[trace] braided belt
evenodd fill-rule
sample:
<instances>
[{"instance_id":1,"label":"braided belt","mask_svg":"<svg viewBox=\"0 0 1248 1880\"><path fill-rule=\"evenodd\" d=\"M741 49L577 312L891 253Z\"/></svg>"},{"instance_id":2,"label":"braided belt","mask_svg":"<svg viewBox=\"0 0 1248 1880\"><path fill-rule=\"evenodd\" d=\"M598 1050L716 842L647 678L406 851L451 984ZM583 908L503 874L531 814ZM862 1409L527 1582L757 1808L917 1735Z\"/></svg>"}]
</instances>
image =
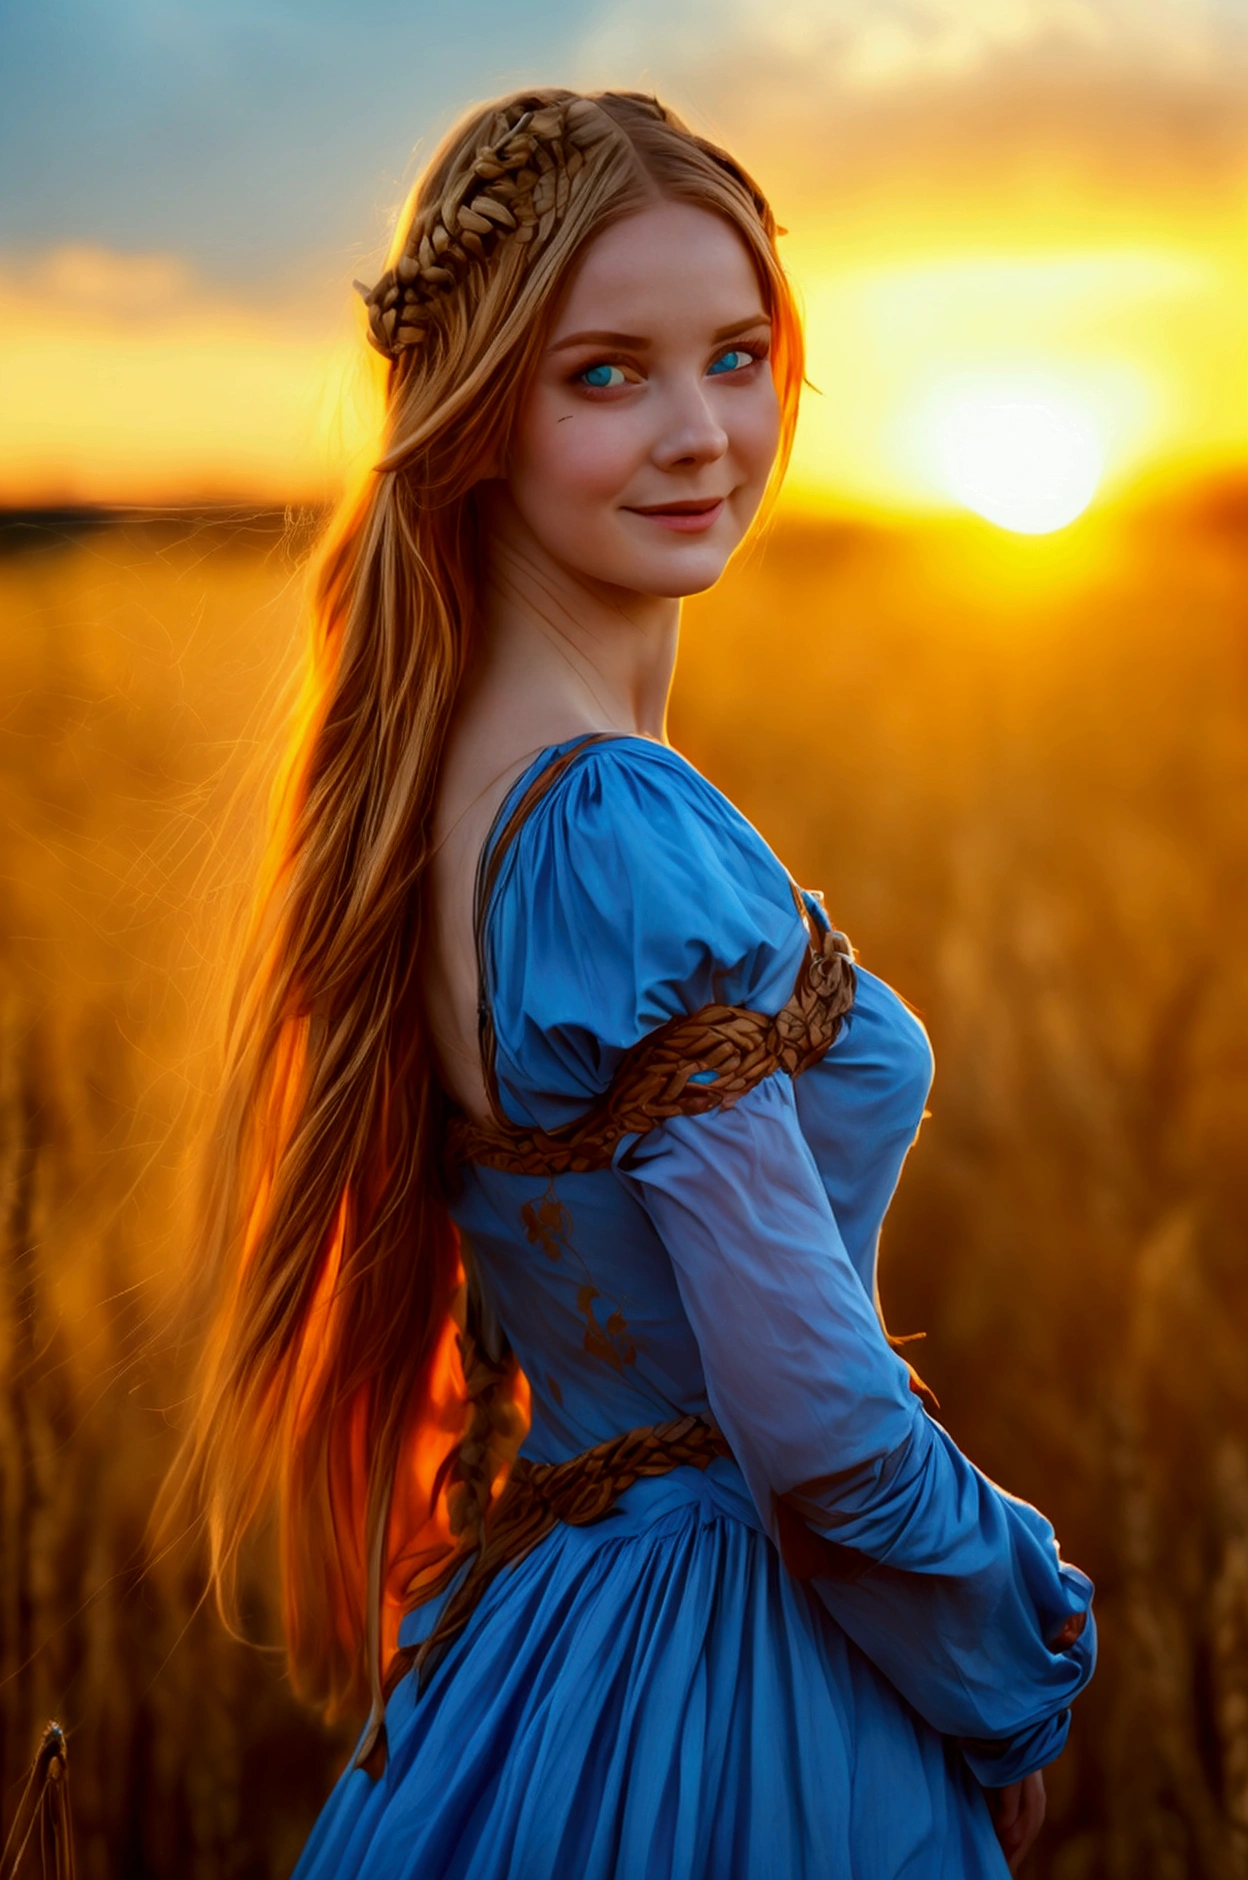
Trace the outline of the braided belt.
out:
<instances>
[{"instance_id":1,"label":"braided belt","mask_svg":"<svg viewBox=\"0 0 1248 1880\"><path fill-rule=\"evenodd\" d=\"M690 1415L664 1423L630 1430L558 1464L542 1464L520 1457L512 1466L504 1488L486 1516L482 1543L469 1569L427 1637L417 1645L400 1648L390 1662L382 1688L385 1702L406 1674L415 1667L421 1687L438 1657L464 1628L485 1591L502 1569L520 1562L560 1521L571 1526L587 1526L608 1514L620 1496L640 1478L661 1476L685 1465L704 1470L714 1459L732 1454L724 1438L710 1421ZM385 1758L384 1732L371 1755L359 1764L377 1773Z\"/></svg>"},{"instance_id":2,"label":"braided belt","mask_svg":"<svg viewBox=\"0 0 1248 1880\"><path fill-rule=\"evenodd\" d=\"M449 1644L464 1630L484 1593L503 1569L518 1564L560 1523L585 1527L607 1516L622 1494L641 1478L657 1477L688 1465L704 1471L713 1460L733 1454L723 1435L711 1421L690 1415L661 1424L632 1429L558 1464L542 1464L520 1457L513 1463L503 1490L486 1512L480 1544L465 1575L424 1641L398 1649L390 1659L381 1687L381 1710L374 1716L355 1764L377 1779L384 1770L389 1751L383 1709L404 1677L416 1670L418 1691ZM804 1523L791 1495L776 1502L782 1552L789 1569L801 1580L820 1572L834 1579L856 1579L869 1564L866 1557L812 1532ZM426 1603L449 1585L463 1563L459 1558L418 1603ZM911 1366L911 1390L934 1406L936 1401Z\"/></svg>"},{"instance_id":3,"label":"braided belt","mask_svg":"<svg viewBox=\"0 0 1248 1880\"><path fill-rule=\"evenodd\" d=\"M627 1135L644 1133L671 1117L730 1107L758 1082L779 1068L795 1076L822 1057L833 1043L855 994L851 944L840 931L815 929L788 1002L774 1016L739 1006L712 1004L665 1022L625 1051L605 1094L573 1123L551 1131L516 1126L500 1114L484 1125L457 1111L448 1119L445 1140L448 1163L474 1162L510 1172L556 1175L608 1167L615 1147Z\"/></svg>"}]
</instances>

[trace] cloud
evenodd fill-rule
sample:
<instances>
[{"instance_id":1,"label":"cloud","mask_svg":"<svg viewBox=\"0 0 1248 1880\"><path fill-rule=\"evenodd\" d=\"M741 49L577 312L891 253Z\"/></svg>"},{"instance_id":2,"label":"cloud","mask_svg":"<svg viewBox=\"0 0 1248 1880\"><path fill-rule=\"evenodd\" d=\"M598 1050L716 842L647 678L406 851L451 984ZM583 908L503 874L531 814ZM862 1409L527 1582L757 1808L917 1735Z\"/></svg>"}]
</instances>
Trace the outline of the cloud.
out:
<instances>
[{"instance_id":1,"label":"cloud","mask_svg":"<svg viewBox=\"0 0 1248 1880\"><path fill-rule=\"evenodd\" d=\"M750 0L689 0L675 8L666 0L613 0L590 25L579 47L582 60L605 76L641 61L666 79L695 85L746 62L756 70L787 68L801 84L849 90L936 83L986 71L1003 58L1042 54L1104 59L1190 75L1212 74L1227 45L1243 46L1244 31L1238 11L1203 0L999 0L776 0L762 9Z\"/></svg>"},{"instance_id":2,"label":"cloud","mask_svg":"<svg viewBox=\"0 0 1248 1880\"><path fill-rule=\"evenodd\" d=\"M14 307L28 301L49 307L72 305L79 320L121 317L129 323L146 318L163 319L176 309L186 309L195 297L196 283L192 269L183 258L171 255L126 255L92 244L67 243L24 260L16 255L0 262L0 304Z\"/></svg>"},{"instance_id":3,"label":"cloud","mask_svg":"<svg viewBox=\"0 0 1248 1880\"><path fill-rule=\"evenodd\" d=\"M1038 158L1147 192L1168 177L1180 188L1241 177L1248 157L1248 9L1233 0L769 0L682 0L606 0L580 40L576 69L585 83L657 89L700 129L727 143L790 203L857 192L871 196L900 176L911 196L930 187L1002 189L1033 180Z\"/></svg>"},{"instance_id":4,"label":"cloud","mask_svg":"<svg viewBox=\"0 0 1248 1880\"><path fill-rule=\"evenodd\" d=\"M6 442L0 469L0 503L157 502L221 498L318 499L331 492L370 434L372 363L345 291L336 311L294 296L290 300L245 298L208 283L176 255L125 255L99 246L69 245L34 255L0 255L0 431Z\"/></svg>"}]
</instances>

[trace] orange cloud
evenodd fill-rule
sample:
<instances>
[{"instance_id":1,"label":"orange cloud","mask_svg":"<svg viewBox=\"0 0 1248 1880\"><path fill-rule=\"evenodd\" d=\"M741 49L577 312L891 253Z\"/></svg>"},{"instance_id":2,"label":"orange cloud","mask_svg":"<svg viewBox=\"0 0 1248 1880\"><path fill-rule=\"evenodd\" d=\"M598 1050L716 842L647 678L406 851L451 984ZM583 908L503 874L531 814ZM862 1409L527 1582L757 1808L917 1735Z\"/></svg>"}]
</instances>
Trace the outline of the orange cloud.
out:
<instances>
[{"instance_id":1,"label":"orange cloud","mask_svg":"<svg viewBox=\"0 0 1248 1880\"><path fill-rule=\"evenodd\" d=\"M231 499L306 500L322 497L338 483L344 458L360 448L368 433L369 373L342 295L339 312L296 302L248 304L207 287L176 256L125 256L95 248L69 247L19 263L0 264L0 503L19 504Z\"/></svg>"}]
</instances>

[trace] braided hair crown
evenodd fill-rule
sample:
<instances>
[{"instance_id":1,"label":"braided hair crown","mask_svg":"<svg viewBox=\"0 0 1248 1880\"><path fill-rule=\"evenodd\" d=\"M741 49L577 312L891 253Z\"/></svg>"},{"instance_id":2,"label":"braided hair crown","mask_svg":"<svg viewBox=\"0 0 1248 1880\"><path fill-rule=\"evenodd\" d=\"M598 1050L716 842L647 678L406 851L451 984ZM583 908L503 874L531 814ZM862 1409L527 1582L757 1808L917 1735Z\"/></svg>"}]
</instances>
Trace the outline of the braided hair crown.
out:
<instances>
[{"instance_id":1,"label":"braided hair crown","mask_svg":"<svg viewBox=\"0 0 1248 1880\"><path fill-rule=\"evenodd\" d=\"M424 205L413 219L400 254L372 288L355 281L368 309L370 343L391 361L424 343L442 297L456 288L471 270L487 262L500 242L539 246L545 243L570 203L588 151L619 131L594 100L574 94L537 93L509 100L495 112L488 140L478 146L472 162L452 175L440 200Z\"/></svg>"},{"instance_id":2,"label":"braided hair crown","mask_svg":"<svg viewBox=\"0 0 1248 1880\"><path fill-rule=\"evenodd\" d=\"M589 155L603 143L628 144L627 118L666 125L714 160L752 204L769 239L777 229L763 193L727 152L699 137L653 96L634 92L605 92L596 97L550 89L514 95L498 103L485 126L485 137L473 151L459 153L442 172L440 193L418 203L398 254L373 287L354 282L367 307L369 342L392 363L423 347L449 295L506 244L515 244L532 257L544 246L565 215L587 173Z\"/></svg>"}]
</instances>

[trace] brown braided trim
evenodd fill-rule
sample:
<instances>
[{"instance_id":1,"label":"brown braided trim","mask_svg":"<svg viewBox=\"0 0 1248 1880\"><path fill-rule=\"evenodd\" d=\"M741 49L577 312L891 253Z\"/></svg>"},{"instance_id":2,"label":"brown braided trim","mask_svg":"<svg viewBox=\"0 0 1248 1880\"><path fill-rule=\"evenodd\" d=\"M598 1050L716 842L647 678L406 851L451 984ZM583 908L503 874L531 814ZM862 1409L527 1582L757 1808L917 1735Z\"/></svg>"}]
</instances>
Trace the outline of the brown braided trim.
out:
<instances>
[{"instance_id":1,"label":"brown braided trim","mask_svg":"<svg viewBox=\"0 0 1248 1880\"><path fill-rule=\"evenodd\" d=\"M633 1429L557 1464L540 1464L523 1457L515 1459L500 1497L485 1511L475 1558L429 1634L422 1642L397 1649L387 1666L382 1685L383 1706L409 1671L417 1669L417 1689L422 1689L440 1654L465 1629L483 1593L504 1568L521 1562L560 1522L579 1527L600 1520L638 1479L663 1475L685 1465L705 1470L713 1460L733 1454L714 1422L690 1415L661 1424ZM776 1498L782 1555L794 1577L805 1579L820 1573L834 1579L856 1578L871 1565L865 1557L812 1531L792 1504L800 1501L797 1493ZM377 1714L355 1764L376 1779L385 1769L388 1749L384 1715ZM464 1566L464 1556L458 1552L433 1583L426 1585L414 1610L444 1592ZM911 1366L910 1391L935 1402Z\"/></svg>"},{"instance_id":2,"label":"brown braided trim","mask_svg":"<svg viewBox=\"0 0 1248 1880\"><path fill-rule=\"evenodd\" d=\"M455 176L442 199L414 221L402 253L372 288L356 281L368 311L370 344L390 360L424 343L440 299L455 288L473 267L485 264L500 240L509 238L519 245L544 243L567 209L587 151L613 133L611 121L589 98L573 96L559 100L537 92L512 103L494 119L492 141L479 147L471 167Z\"/></svg>"},{"instance_id":3,"label":"brown braided trim","mask_svg":"<svg viewBox=\"0 0 1248 1880\"><path fill-rule=\"evenodd\" d=\"M540 1464L520 1456L512 1465L505 1486L486 1514L478 1550L468 1571L424 1641L398 1649L388 1665L382 1687L385 1704L408 1672L415 1669L420 1690L445 1648L464 1630L485 1591L504 1568L520 1563L560 1522L581 1527L602 1519L634 1482L690 1465L704 1471L714 1459L733 1455L727 1441L712 1420L689 1415L665 1423L633 1429L557 1464ZM790 1504L802 1506L796 1494L778 1498L782 1553L795 1577L808 1578L819 1572L835 1579L858 1577L867 1559L813 1532ZM465 1564L458 1554L434 1584L426 1587L419 1603L424 1605L444 1591ZM380 1774L387 1753L384 1728L360 1766ZM912 1370L910 1388L915 1395L925 1396L925 1386Z\"/></svg>"},{"instance_id":4,"label":"brown braided trim","mask_svg":"<svg viewBox=\"0 0 1248 1880\"><path fill-rule=\"evenodd\" d=\"M512 1466L504 1488L486 1516L482 1544L467 1575L447 1603L431 1633L420 1644L400 1649L390 1664L383 1689L387 1699L407 1671L416 1666L421 1686L441 1650L463 1630L483 1593L503 1568L518 1563L560 1522L573 1526L585 1526L605 1516L624 1492L642 1477L656 1477L687 1465L703 1470L715 1459L732 1455L720 1431L709 1421L690 1415L661 1424L630 1430L558 1464L543 1464L519 1457Z\"/></svg>"},{"instance_id":5,"label":"brown braided trim","mask_svg":"<svg viewBox=\"0 0 1248 1880\"><path fill-rule=\"evenodd\" d=\"M420 1644L400 1648L390 1660L382 1684L382 1701L385 1705L407 1673L415 1667L420 1690L438 1657L466 1626L481 1596L503 1568L518 1563L560 1522L583 1527L607 1514L623 1492L641 1478L659 1476L686 1465L704 1470L715 1458L732 1454L724 1438L712 1422L690 1415L658 1425L637 1428L610 1439L559 1464L542 1464L520 1457L513 1463L503 1490L487 1512L480 1546L466 1575L446 1605L430 1634ZM376 1716L356 1763L376 1779L386 1767L388 1747L384 1716ZM458 1554L434 1583L426 1587L418 1604L426 1604L446 1588L464 1563Z\"/></svg>"},{"instance_id":6,"label":"brown braided trim","mask_svg":"<svg viewBox=\"0 0 1248 1880\"><path fill-rule=\"evenodd\" d=\"M731 1107L750 1089L779 1068L796 1076L828 1052L854 999L855 981L850 944L842 932L815 929L788 1002L773 1016L736 1006L709 1004L692 1014L673 1017L625 1051L609 1087L582 1118L551 1132L517 1126L500 1117L484 1125L456 1111L447 1123L446 1150L450 1162L474 1162L510 1172L549 1175L585 1172L608 1166L621 1137L644 1133L671 1117ZM707 1082L691 1081L697 1072L714 1073Z\"/></svg>"}]
</instances>

